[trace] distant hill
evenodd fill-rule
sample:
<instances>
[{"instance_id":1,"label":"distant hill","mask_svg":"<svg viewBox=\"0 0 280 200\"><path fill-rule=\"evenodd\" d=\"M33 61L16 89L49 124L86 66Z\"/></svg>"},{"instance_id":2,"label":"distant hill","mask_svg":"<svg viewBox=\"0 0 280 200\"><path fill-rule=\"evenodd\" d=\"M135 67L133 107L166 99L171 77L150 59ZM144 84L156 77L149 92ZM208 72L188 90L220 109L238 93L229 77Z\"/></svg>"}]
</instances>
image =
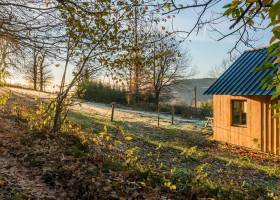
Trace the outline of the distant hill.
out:
<instances>
[{"instance_id":1,"label":"distant hill","mask_svg":"<svg viewBox=\"0 0 280 200\"><path fill-rule=\"evenodd\" d=\"M173 97L171 101L168 102L170 103L188 105L193 105L194 103L195 86L197 88L196 89L198 105L200 104L200 102L210 101L212 100L212 96L208 95L203 95L203 92L217 79L213 78L204 78L200 79L189 79L180 81L179 83L171 87L169 91L171 92Z\"/></svg>"}]
</instances>

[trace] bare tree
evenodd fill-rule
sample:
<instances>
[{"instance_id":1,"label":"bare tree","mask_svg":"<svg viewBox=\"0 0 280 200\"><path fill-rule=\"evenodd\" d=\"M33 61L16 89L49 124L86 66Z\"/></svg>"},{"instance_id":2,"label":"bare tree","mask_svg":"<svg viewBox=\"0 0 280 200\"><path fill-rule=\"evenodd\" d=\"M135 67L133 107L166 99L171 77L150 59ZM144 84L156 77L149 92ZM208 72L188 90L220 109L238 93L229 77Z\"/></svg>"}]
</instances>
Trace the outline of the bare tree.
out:
<instances>
[{"instance_id":1,"label":"bare tree","mask_svg":"<svg viewBox=\"0 0 280 200\"><path fill-rule=\"evenodd\" d=\"M10 70L13 69L19 69L21 65L25 55L18 43L11 38L6 38L0 37L0 82L1 84L5 83L5 79L10 75Z\"/></svg>"},{"instance_id":2,"label":"bare tree","mask_svg":"<svg viewBox=\"0 0 280 200\"><path fill-rule=\"evenodd\" d=\"M167 38L156 43L156 38L160 37L156 32L155 36L154 41L151 46L151 50L150 61L148 62L150 71L149 72L150 76L149 79L151 83L156 105L158 110L161 95L162 91L175 84L180 80L194 75L194 72L190 66L190 58L188 54L180 49L180 43L175 37Z\"/></svg>"},{"instance_id":3,"label":"bare tree","mask_svg":"<svg viewBox=\"0 0 280 200\"><path fill-rule=\"evenodd\" d=\"M32 56L27 60L27 63L25 69L24 68L25 76L26 80L32 84L34 90L37 90L38 88L38 83L40 79L39 74L39 70L45 63L45 55L46 54L42 53L42 49L36 48L34 48L29 51L29 52Z\"/></svg>"},{"instance_id":4,"label":"bare tree","mask_svg":"<svg viewBox=\"0 0 280 200\"><path fill-rule=\"evenodd\" d=\"M8 0L0 0L0 11L1 9L0 17L1 23L0 30L0 34L2 38L13 38L20 45L27 47L42 46L43 43L46 48L54 49L54 47L58 47L61 40L64 40L64 34L60 31L61 25L62 20L58 17L59 11L58 7L60 2L57 0L29 0L31 1L16 0L12 1Z\"/></svg>"},{"instance_id":5,"label":"bare tree","mask_svg":"<svg viewBox=\"0 0 280 200\"><path fill-rule=\"evenodd\" d=\"M53 79L53 76L51 70L49 69L49 65L46 60L45 62L46 57L46 53L42 53L40 60L41 58L38 68L38 72L39 78L38 80L39 84L40 88L39 86L40 91L46 91L46 87L49 82Z\"/></svg>"},{"instance_id":6,"label":"bare tree","mask_svg":"<svg viewBox=\"0 0 280 200\"><path fill-rule=\"evenodd\" d=\"M39 77L38 75L39 89L41 91L43 91L44 85L44 77L46 74L44 73L48 72L46 70L47 65L45 63L46 54L45 52L41 52L41 54L39 58L38 71L38 73Z\"/></svg>"},{"instance_id":7,"label":"bare tree","mask_svg":"<svg viewBox=\"0 0 280 200\"><path fill-rule=\"evenodd\" d=\"M36 71L38 56L37 50L32 52L30 49L36 49L44 47L46 53L58 59L63 52L61 51L61 45L65 40L63 32L61 28L62 20L58 17L59 11L58 7L59 2L55 0L32 0L28 1L18 0L11 1L7 0L0 0L0 34L2 59L0 61L6 64L2 64L1 70L6 72L1 74L7 74L13 66L13 73L15 73L14 67L20 71L25 73L26 77L32 83L34 90L38 85L38 79ZM4 44L7 48L4 52ZM35 60L26 59L31 57ZM3 66L5 66L5 71L3 67ZM26 75L27 72L30 75Z\"/></svg>"},{"instance_id":8,"label":"bare tree","mask_svg":"<svg viewBox=\"0 0 280 200\"><path fill-rule=\"evenodd\" d=\"M122 38L122 45L123 47L121 53L117 57L114 63L110 63L109 69L110 73L114 80L125 84L128 91L128 103L134 103L138 104L142 100L145 93L147 89L147 74L150 72L146 63L147 62L148 50L151 43L151 38L153 34L153 28L158 21L163 20L154 13L148 13L143 7L142 9L139 2L139 5L134 8L128 20L128 24L129 28L127 32L125 32Z\"/></svg>"},{"instance_id":9,"label":"bare tree","mask_svg":"<svg viewBox=\"0 0 280 200\"><path fill-rule=\"evenodd\" d=\"M213 33L213 36L218 42L226 38L231 38L233 45L229 52L231 54L236 52L241 53L240 48L242 46L253 48L255 48L255 43L262 37L261 33L265 33L265 31L270 31L269 26L274 26L280 22L277 22L277 13L279 13L279 1L265 0L239 1L206 0L192 0L183 2L171 0L162 1L163 10L163 14L168 15L172 15L191 10L193 10L197 15L193 21L194 23L190 29L178 32L185 33L186 38L192 35L195 35L205 29L206 25L209 32ZM226 29L222 28L221 24L227 26L229 22L232 24ZM269 21L274 21L273 23L269 23Z\"/></svg>"}]
</instances>

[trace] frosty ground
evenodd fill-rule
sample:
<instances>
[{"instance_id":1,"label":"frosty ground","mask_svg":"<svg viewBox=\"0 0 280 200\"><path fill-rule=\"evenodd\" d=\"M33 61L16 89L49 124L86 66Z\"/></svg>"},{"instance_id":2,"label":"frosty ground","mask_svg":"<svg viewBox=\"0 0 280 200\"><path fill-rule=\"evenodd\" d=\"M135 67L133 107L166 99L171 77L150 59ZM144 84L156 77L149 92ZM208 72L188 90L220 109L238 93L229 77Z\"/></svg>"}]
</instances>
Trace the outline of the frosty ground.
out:
<instances>
[{"instance_id":1,"label":"frosty ground","mask_svg":"<svg viewBox=\"0 0 280 200\"><path fill-rule=\"evenodd\" d=\"M26 125L26 120L7 109L0 114L0 153L1 157L0 170L0 198L9 199L112 199L196 199L203 198L226 199L280 199L280 175L279 158L262 153L213 141L210 135L200 127L193 123L182 123L179 118L176 125L171 125L169 117L162 121L159 129L156 125L155 115L146 112L132 111L127 109L117 110L114 123L109 121L110 105L84 103L80 106L76 105L69 114L69 120L73 122L69 131L54 136L46 131L30 131ZM51 98L50 94L40 93L19 89L12 89L13 94L9 104L11 106L30 103L35 98ZM83 128L80 132L70 131L77 126Z\"/></svg>"},{"instance_id":2,"label":"frosty ground","mask_svg":"<svg viewBox=\"0 0 280 200\"><path fill-rule=\"evenodd\" d=\"M144 111L136 110L116 104L115 110L114 117L116 121L125 121L134 122L139 121L148 123L152 125L157 125L157 117L158 117L157 113L153 112ZM82 102L72 108L79 112L80 112L98 115L110 119L111 113L111 105L107 104L100 103L94 102L86 102L81 100L77 100L77 102ZM7 88L19 97L36 99L35 98L47 99L55 97L55 94L48 93L31 90L28 90L19 88L15 88L9 87L11 88ZM182 127L186 125L193 125L203 127L205 121L201 120L191 119L187 119L177 116L173 117L178 128L178 126ZM172 116L166 113L160 113L160 124L165 125L170 124Z\"/></svg>"}]
</instances>

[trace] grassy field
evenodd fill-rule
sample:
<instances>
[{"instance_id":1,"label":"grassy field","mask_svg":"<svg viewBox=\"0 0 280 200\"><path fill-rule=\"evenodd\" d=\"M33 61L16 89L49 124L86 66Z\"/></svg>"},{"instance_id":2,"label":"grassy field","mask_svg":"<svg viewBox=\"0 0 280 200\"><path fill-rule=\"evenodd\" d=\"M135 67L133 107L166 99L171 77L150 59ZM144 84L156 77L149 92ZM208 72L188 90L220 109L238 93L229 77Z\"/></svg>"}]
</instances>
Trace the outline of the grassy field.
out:
<instances>
[{"instance_id":1,"label":"grassy field","mask_svg":"<svg viewBox=\"0 0 280 200\"><path fill-rule=\"evenodd\" d=\"M255 199L261 196L268 198L273 198L277 199L280 194L280 173L279 160L273 157L257 152L250 151L245 149L215 142L203 130L192 125L181 127L166 125L159 128L147 123L135 122L110 122L105 118L91 114L91 115L75 112L70 113L70 119L81 124L86 129L96 133L100 132L105 125L110 133L117 141L119 133L124 133L130 140L126 142L122 143L124 149L132 149L138 163L144 168L165 176L164 178L176 186L176 190L181 194L200 193L208 194L223 199ZM198 191L192 191L193 189Z\"/></svg>"},{"instance_id":2,"label":"grassy field","mask_svg":"<svg viewBox=\"0 0 280 200\"><path fill-rule=\"evenodd\" d=\"M27 98L19 97L14 95L9 101L8 106L1 108L0 121L0 199L119 199L203 199L207 198L220 199L280 199L280 159L274 156L248 150L243 148L220 143L212 140L208 130L203 130L193 124L187 124L171 125L165 121L158 129L149 117L130 116L126 121L124 116L120 121L110 122L108 116L93 110L86 111L75 109L70 112L66 127L60 135L53 135L46 127L39 130L31 129L29 125L35 123L27 116L34 115L35 111L24 105L35 104Z\"/></svg>"}]
</instances>

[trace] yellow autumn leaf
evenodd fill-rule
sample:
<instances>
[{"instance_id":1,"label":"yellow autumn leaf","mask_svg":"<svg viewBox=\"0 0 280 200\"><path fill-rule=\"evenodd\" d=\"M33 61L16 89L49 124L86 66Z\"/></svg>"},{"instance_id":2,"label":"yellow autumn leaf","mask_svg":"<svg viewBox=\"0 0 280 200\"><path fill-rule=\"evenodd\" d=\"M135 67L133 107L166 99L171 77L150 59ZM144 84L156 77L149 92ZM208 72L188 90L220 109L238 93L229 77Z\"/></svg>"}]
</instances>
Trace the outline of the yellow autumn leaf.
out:
<instances>
[{"instance_id":1,"label":"yellow autumn leaf","mask_svg":"<svg viewBox=\"0 0 280 200\"><path fill-rule=\"evenodd\" d=\"M132 137L128 136L124 138L126 139L125 140L129 141L133 139Z\"/></svg>"},{"instance_id":2,"label":"yellow autumn leaf","mask_svg":"<svg viewBox=\"0 0 280 200\"><path fill-rule=\"evenodd\" d=\"M170 182L165 182L164 185L165 186L172 190L176 190L176 185L174 185Z\"/></svg>"},{"instance_id":3,"label":"yellow autumn leaf","mask_svg":"<svg viewBox=\"0 0 280 200\"><path fill-rule=\"evenodd\" d=\"M278 58L273 62L276 64L280 63L280 58Z\"/></svg>"},{"instance_id":4,"label":"yellow autumn leaf","mask_svg":"<svg viewBox=\"0 0 280 200\"><path fill-rule=\"evenodd\" d=\"M170 187L171 183L172 182L166 182L163 184L167 187Z\"/></svg>"},{"instance_id":5,"label":"yellow autumn leaf","mask_svg":"<svg viewBox=\"0 0 280 200\"><path fill-rule=\"evenodd\" d=\"M278 39L274 36L273 35L270 41L270 45L271 44Z\"/></svg>"},{"instance_id":6,"label":"yellow autumn leaf","mask_svg":"<svg viewBox=\"0 0 280 200\"><path fill-rule=\"evenodd\" d=\"M172 190L176 190L176 186L175 185L171 185L173 186L170 186L171 191Z\"/></svg>"},{"instance_id":7,"label":"yellow autumn leaf","mask_svg":"<svg viewBox=\"0 0 280 200\"><path fill-rule=\"evenodd\" d=\"M108 141L110 140L110 136L107 135L105 138L107 142Z\"/></svg>"}]
</instances>

